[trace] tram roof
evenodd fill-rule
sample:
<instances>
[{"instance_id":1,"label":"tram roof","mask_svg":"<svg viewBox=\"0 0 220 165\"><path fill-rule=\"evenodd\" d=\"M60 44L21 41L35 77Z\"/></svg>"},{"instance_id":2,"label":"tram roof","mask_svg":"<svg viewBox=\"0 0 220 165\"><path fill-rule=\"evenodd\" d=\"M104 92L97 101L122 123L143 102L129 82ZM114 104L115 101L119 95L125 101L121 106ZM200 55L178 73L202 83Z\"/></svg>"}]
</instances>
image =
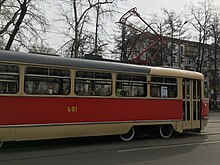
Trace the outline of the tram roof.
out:
<instances>
[{"instance_id":1,"label":"tram roof","mask_svg":"<svg viewBox=\"0 0 220 165\"><path fill-rule=\"evenodd\" d=\"M142 66L138 65L134 65L122 63L113 62L101 61L91 60L72 58L66 58L58 56L41 55L32 53L25 53L9 51L0 51L0 61L14 62L21 63L30 64L51 65L58 67L72 67L90 69L106 70L107 71L111 70L114 71L128 72L141 73L150 73L150 67Z\"/></svg>"},{"instance_id":2,"label":"tram roof","mask_svg":"<svg viewBox=\"0 0 220 165\"><path fill-rule=\"evenodd\" d=\"M21 63L28 64L47 65L51 65L57 67L70 67L86 69L94 69L108 71L127 72L132 73L151 74L155 75L168 76L183 77L197 79L203 79L203 75L200 73L189 71L177 69L167 68L158 67L154 67L138 65L121 63L104 61L88 60L84 59L70 58L65 58L58 56L41 55L32 53L25 53L9 51L0 51L0 62L6 62Z\"/></svg>"},{"instance_id":3,"label":"tram roof","mask_svg":"<svg viewBox=\"0 0 220 165\"><path fill-rule=\"evenodd\" d=\"M170 76L179 77L193 79L197 79L201 80L204 79L203 74L198 72L191 71L178 69L167 68L159 67L152 67L151 72L152 75L168 76Z\"/></svg>"}]
</instances>

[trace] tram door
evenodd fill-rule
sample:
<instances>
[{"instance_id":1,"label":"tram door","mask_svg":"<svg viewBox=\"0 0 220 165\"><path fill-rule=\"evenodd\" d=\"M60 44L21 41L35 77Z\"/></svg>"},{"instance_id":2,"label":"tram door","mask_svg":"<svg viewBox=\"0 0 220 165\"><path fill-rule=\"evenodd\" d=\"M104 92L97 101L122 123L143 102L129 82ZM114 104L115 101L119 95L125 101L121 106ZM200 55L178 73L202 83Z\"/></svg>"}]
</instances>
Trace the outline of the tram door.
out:
<instances>
[{"instance_id":1,"label":"tram door","mask_svg":"<svg viewBox=\"0 0 220 165\"><path fill-rule=\"evenodd\" d=\"M200 128L200 123L201 101L201 81L197 80L189 79L183 79L183 89L182 87L183 93L182 91L183 95L183 130L186 129L191 129Z\"/></svg>"}]
</instances>

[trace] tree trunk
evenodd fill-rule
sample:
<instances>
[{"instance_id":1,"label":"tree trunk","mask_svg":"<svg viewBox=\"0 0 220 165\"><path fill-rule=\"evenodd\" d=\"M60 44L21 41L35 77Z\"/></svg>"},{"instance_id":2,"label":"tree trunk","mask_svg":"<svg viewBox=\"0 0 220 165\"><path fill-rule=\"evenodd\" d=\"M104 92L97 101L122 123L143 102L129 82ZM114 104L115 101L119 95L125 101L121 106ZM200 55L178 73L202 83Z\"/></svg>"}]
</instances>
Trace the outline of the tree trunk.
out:
<instances>
[{"instance_id":1,"label":"tree trunk","mask_svg":"<svg viewBox=\"0 0 220 165\"><path fill-rule=\"evenodd\" d=\"M173 67L173 51L174 47L173 34L173 28L172 28L171 41L171 67Z\"/></svg>"},{"instance_id":2,"label":"tree trunk","mask_svg":"<svg viewBox=\"0 0 220 165\"><path fill-rule=\"evenodd\" d=\"M122 31L121 38L122 36L121 50L121 56L120 60L122 61L126 60L127 54L127 44L125 40L126 36L126 28L124 24L122 24Z\"/></svg>"},{"instance_id":3,"label":"tree trunk","mask_svg":"<svg viewBox=\"0 0 220 165\"><path fill-rule=\"evenodd\" d=\"M1 13L1 8L4 3L6 0L1 0L0 3L0 11Z\"/></svg>"},{"instance_id":4,"label":"tree trunk","mask_svg":"<svg viewBox=\"0 0 220 165\"><path fill-rule=\"evenodd\" d=\"M213 99L214 103L213 107L216 111L217 107L217 93L216 89L217 75L217 39L215 36L214 47L214 68L213 83L213 91L214 91L213 95Z\"/></svg>"},{"instance_id":5,"label":"tree trunk","mask_svg":"<svg viewBox=\"0 0 220 165\"><path fill-rule=\"evenodd\" d=\"M96 24L95 37L95 45L94 50L96 56L97 54L98 49L97 51L98 45L98 33L99 19L99 13L100 5L98 4L97 7L97 11L96 15L97 13L96 18ZM99 0L98 1L98 3L99 3Z\"/></svg>"},{"instance_id":6,"label":"tree trunk","mask_svg":"<svg viewBox=\"0 0 220 165\"><path fill-rule=\"evenodd\" d=\"M5 48L5 50L10 50L11 47L17 33L18 33L20 26L22 23L25 16L27 12L27 5L26 7L27 3L27 0L24 0L23 4L20 4L21 12L19 17L16 23L13 31L11 35L10 33L10 37Z\"/></svg>"},{"instance_id":7,"label":"tree trunk","mask_svg":"<svg viewBox=\"0 0 220 165\"><path fill-rule=\"evenodd\" d=\"M200 72L200 68L201 62L200 60L201 56L201 41L202 39L201 34L201 30L199 33L199 40L198 53L197 66L196 71Z\"/></svg>"},{"instance_id":8,"label":"tree trunk","mask_svg":"<svg viewBox=\"0 0 220 165\"><path fill-rule=\"evenodd\" d=\"M202 47L202 51L201 58L199 71L202 72L203 64L205 51L205 47L206 35L204 30L203 35Z\"/></svg>"},{"instance_id":9,"label":"tree trunk","mask_svg":"<svg viewBox=\"0 0 220 165\"><path fill-rule=\"evenodd\" d=\"M78 47L79 43L78 32L79 25L78 20L77 9L76 0L73 1L74 5L73 3L74 10L75 24L75 39L74 44L75 42L74 49L74 55L76 59L78 57L78 53L79 45ZM71 54L71 58L73 58L73 51Z\"/></svg>"}]
</instances>

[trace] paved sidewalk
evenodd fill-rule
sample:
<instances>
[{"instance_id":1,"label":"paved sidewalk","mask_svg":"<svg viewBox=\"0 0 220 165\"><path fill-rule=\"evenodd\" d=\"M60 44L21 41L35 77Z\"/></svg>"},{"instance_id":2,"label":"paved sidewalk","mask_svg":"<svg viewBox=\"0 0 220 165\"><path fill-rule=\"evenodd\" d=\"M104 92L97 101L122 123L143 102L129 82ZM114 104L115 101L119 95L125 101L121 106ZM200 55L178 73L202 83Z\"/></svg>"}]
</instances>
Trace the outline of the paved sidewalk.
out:
<instances>
[{"instance_id":1,"label":"paved sidewalk","mask_svg":"<svg viewBox=\"0 0 220 165\"><path fill-rule=\"evenodd\" d=\"M220 111L210 111L209 114L208 124L206 128L205 126L205 130L202 131L202 134L208 135L215 134L220 134Z\"/></svg>"}]
</instances>

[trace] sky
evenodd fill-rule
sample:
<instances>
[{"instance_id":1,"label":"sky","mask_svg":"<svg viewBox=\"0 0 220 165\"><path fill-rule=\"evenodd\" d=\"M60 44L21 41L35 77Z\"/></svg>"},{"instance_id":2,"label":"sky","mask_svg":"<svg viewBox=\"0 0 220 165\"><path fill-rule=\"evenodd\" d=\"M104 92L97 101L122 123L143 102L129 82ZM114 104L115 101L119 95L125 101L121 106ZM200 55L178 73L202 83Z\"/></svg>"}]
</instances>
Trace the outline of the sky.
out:
<instances>
[{"instance_id":1,"label":"sky","mask_svg":"<svg viewBox=\"0 0 220 165\"><path fill-rule=\"evenodd\" d=\"M127 0L124 6L119 6L120 10L123 11L128 10L130 8L137 7L138 10L144 14L144 13L149 14L156 13L160 13L161 9L161 8L165 8L171 10L178 11L178 12L182 10L185 4L190 2L193 0ZM124 4L122 3L121 3L122 5Z\"/></svg>"},{"instance_id":2,"label":"sky","mask_svg":"<svg viewBox=\"0 0 220 165\"><path fill-rule=\"evenodd\" d=\"M200 0L126 0L125 3L120 6L119 5L120 11L127 10L134 7L137 7L138 10L144 14L160 13L162 8L165 8L169 10L172 10L179 13L184 10L184 6L189 3L192 2L196 4ZM220 9L220 1L218 0L213 0L214 4Z\"/></svg>"},{"instance_id":3,"label":"sky","mask_svg":"<svg viewBox=\"0 0 220 165\"><path fill-rule=\"evenodd\" d=\"M118 3L117 8L118 6L118 13L113 20L107 20L109 21L107 25L109 29L115 29L118 25L115 24L120 18L123 14L132 8L137 7L138 12L141 16L143 18L147 21L148 19L152 18L152 15L156 13L159 15L162 13L161 10L163 8L167 9L169 11L173 10L173 11L178 13L184 15L184 9L185 5L190 3L191 2L195 3L195 4L200 1L198 0L126 0L123 2ZM47 35L48 41L50 46L56 49L57 49L65 42L65 38L53 29L51 33ZM49 18L50 19L54 17L54 15L57 15L57 10L54 10L54 7L56 7L56 1L52 1L49 5L50 10L46 10L49 12L47 14ZM220 0L213 0L215 6L220 10ZM58 29L60 25L55 24L54 23L55 29Z\"/></svg>"}]
</instances>

